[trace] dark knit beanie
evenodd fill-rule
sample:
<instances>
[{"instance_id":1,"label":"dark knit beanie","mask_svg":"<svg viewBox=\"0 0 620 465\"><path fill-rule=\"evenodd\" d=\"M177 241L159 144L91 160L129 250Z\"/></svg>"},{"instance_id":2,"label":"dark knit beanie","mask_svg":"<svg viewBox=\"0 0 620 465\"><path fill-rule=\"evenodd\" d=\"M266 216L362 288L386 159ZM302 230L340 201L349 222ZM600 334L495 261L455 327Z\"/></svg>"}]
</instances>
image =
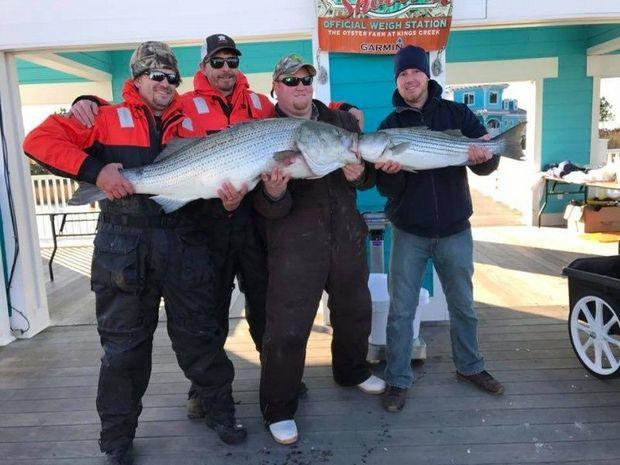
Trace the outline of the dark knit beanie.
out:
<instances>
[{"instance_id":1,"label":"dark knit beanie","mask_svg":"<svg viewBox=\"0 0 620 465\"><path fill-rule=\"evenodd\" d=\"M428 56L424 49L412 45L408 45L398 51L394 57L394 76L396 80L398 76L403 70L414 68L424 72L429 79L430 79Z\"/></svg>"}]
</instances>

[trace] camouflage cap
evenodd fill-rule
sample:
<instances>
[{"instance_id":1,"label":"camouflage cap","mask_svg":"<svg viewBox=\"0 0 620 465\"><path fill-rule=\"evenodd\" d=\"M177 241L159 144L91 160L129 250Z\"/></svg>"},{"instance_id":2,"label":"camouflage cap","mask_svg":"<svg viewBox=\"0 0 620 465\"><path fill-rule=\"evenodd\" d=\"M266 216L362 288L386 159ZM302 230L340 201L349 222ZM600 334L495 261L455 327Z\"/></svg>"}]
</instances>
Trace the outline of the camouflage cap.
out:
<instances>
[{"instance_id":1,"label":"camouflage cap","mask_svg":"<svg viewBox=\"0 0 620 465\"><path fill-rule=\"evenodd\" d=\"M273 80L276 81L280 76L287 75L293 75L302 68L306 68L310 76L316 76L316 68L310 63L305 62L303 58L296 54L289 54L280 59L275 66L273 74Z\"/></svg>"},{"instance_id":2,"label":"camouflage cap","mask_svg":"<svg viewBox=\"0 0 620 465\"><path fill-rule=\"evenodd\" d=\"M155 41L147 41L139 45L134 52L131 57L129 65L131 74L134 78L148 70L166 68L173 69L179 76L178 63L171 48L166 43Z\"/></svg>"}]
</instances>

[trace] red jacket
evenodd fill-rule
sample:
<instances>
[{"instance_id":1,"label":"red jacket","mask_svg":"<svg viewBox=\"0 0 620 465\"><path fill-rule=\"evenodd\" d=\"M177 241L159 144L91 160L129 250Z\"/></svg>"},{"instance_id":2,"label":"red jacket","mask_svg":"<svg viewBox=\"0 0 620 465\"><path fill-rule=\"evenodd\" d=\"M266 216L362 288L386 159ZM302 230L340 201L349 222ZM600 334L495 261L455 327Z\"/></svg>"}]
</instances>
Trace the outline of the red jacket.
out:
<instances>
[{"instance_id":1,"label":"red jacket","mask_svg":"<svg viewBox=\"0 0 620 465\"><path fill-rule=\"evenodd\" d=\"M249 88L248 81L244 73L238 72L235 86L229 100L213 87L200 69L194 76L194 91L187 92L181 96L183 111L193 122L195 135L201 136L222 130L233 124L252 119L263 119L275 116L274 106L268 98L264 95L252 92Z\"/></svg>"},{"instance_id":2,"label":"red jacket","mask_svg":"<svg viewBox=\"0 0 620 465\"><path fill-rule=\"evenodd\" d=\"M192 125L190 120L183 115L179 96L175 95L174 99L161 117L161 123L159 129L151 111L142 100L132 81L127 81L123 88L123 103L116 105L107 105L100 108L93 127L86 128L74 118L54 115L49 117L40 125L29 133L24 141L23 148L27 155L56 174L95 184L99 172L108 163L122 163L125 169L150 164L163 147L172 137L187 136Z\"/></svg>"},{"instance_id":3,"label":"red jacket","mask_svg":"<svg viewBox=\"0 0 620 465\"><path fill-rule=\"evenodd\" d=\"M227 98L212 86L201 70L194 75L194 91L187 92L181 96L183 111L190 119L193 124L193 136L202 136L220 131L234 124L253 119L262 119L275 116L274 106L266 96L250 91L247 77L239 71L233 93ZM202 204L202 217L207 219L207 223L214 225L222 222L213 223L217 219L223 220L226 225L224 229L219 230L217 234L225 234L224 230L230 226L232 220L236 223L242 224L246 222L251 214L251 206L247 197L234 212L227 212L219 199L209 199Z\"/></svg>"}]
</instances>

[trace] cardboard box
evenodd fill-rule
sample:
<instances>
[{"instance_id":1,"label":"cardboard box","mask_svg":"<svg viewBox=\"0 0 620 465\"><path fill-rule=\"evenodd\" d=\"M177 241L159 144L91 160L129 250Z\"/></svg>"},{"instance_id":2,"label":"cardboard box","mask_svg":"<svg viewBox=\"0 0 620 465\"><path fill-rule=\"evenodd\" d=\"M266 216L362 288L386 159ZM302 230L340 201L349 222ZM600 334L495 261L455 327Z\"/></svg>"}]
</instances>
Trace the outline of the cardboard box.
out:
<instances>
[{"instance_id":1,"label":"cardboard box","mask_svg":"<svg viewBox=\"0 0 620 465\"><path fill-rule=\"evenodd\" d=\"M620 206L616 206L602 207L599 209L589 205L583 206L567 205L564 216L567 221L567 229L582 233L620 231Z\"/></svg>"}]
</instances>

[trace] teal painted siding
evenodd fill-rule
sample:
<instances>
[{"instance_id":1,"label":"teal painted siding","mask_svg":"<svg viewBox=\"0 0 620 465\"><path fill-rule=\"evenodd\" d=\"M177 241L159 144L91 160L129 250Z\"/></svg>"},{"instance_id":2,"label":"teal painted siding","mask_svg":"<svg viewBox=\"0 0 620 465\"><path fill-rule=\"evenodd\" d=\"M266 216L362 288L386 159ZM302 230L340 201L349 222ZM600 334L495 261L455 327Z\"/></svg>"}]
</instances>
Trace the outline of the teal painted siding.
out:
<instances>
[{"instance_id":1,"label":"teal painted siding","mask_svg":"<svg viewBox=\"0 0 620 465\"><path fill-rule=\"evenodd\" d=\"M620 25L614 24L606 24L604 25L594 25L589 27L588 34L588 45L589 47L620 37Z\"/></svg>"},{"instance_id":2,"label":"teal painted siding","mask_svg":"<svg viewBox=\"0 0 620 465\"><path fill-rule=\"evenodd\" d=\"M83 64L106 72L110 72L111 62L111 52L107 51L103 51L99 52L62 52L57 54L71 60L76 61Z\"/></svg>"},{"instance_id":3,"label":"teal painted siding","mask_svg":"<svg viewBox=\"0 0 620 465\"><path fill-rule=\"evenodd\" d=\"M20 84L39 84L58 83L81 82L87 82L87 80L65 73L39 66L24 60L16 59L18 78Z\"/></svg>"},{"instance_id":4,"label":"teal painted siding","mask_svg":"<svg viewBox=\"0 0 620 465\"><path fill-rule=\"evenodd\" d=\"M331 53L330 58L330 73L332 101L346 101L357 105L365 111L365 126L364 130L369 131L374 130L391 109L391 99L395 86L393 76L392 56L368 56L353 54L341 54Z\"/></svg>"},{"instance_id":5,"label":"teal painted siding","mask_svg":"<svg viewBox=\"0 0 620 465\"><path fill-rule=\"evenodd\" d=\"M112 54L111 65L112 83L113 101L118 103L122 97L122 93L121 93L123 84L130 75L128 64L133 51L129 50L124 50L120 51L113 51Z\"/></svg>"},{"instance_id":6,"label":"teal painted siding","mask_svg":"<svg viewBox=\"0 0 620 465\"><path fill-rule=\"evenodd\" d=\"M283 56L292 53L297 53L307 60L312 61L312 45L310 40L299 40L295 41L271 42L244 44L239 44L239 49L243 53L240 67L244 73L253 73L272 72L277 61Z\"/></svg>"}]
</instances>

